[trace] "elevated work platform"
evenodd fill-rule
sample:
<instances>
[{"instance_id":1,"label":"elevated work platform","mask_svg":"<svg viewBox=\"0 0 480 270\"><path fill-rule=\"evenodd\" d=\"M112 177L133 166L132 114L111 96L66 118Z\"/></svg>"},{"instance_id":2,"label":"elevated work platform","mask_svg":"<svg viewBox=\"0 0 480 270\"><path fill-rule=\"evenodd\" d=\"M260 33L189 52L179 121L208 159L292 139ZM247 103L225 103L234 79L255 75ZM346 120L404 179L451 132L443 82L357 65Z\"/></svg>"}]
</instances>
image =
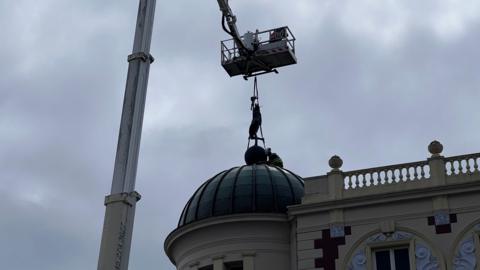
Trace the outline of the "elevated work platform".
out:
<instances>
[{"instance_id":1,"label":"elevated work platform","mask_svg":"<svg viewBox=\"0 0 480 270\"><path fill-rule=\"evenodd\" d=\"M253 39L252 46L254 50L251 55L242 55L238 47L233 39L225 40L221 42L221 64L230 76L243 75L247 77L262 73L275 71L276 68L294 64L296 64L297 60L295 54L295 38L288 27L282 27L260 32L252 33L248 33L241 37L244 41L251 39L247 35L253 35Z\"/></svg>"}]
</instances>

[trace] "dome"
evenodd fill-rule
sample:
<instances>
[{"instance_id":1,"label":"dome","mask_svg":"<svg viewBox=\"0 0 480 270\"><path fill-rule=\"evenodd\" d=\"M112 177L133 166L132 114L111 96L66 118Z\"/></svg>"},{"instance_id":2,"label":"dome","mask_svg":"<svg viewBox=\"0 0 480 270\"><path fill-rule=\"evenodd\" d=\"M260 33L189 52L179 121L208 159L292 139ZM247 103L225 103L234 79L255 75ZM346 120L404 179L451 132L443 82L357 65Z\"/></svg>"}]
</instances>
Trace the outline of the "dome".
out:
<instances>
[{"instance_id":1,"label":"dome","mask_svg":"<svg viewBox=\"0 0 480 270\"><path fill-rule=\"evenodd\" d=\"M208 180L200 186L190 199L185 207L179 220L178 227L210 217L243 213L286 213L287 206L301 203L301 199L304 193L304 186L303 181L300 177L289 171L279 167L262 164L254 164L234 168L221 172Z\"/></svg>"}]
</instances>

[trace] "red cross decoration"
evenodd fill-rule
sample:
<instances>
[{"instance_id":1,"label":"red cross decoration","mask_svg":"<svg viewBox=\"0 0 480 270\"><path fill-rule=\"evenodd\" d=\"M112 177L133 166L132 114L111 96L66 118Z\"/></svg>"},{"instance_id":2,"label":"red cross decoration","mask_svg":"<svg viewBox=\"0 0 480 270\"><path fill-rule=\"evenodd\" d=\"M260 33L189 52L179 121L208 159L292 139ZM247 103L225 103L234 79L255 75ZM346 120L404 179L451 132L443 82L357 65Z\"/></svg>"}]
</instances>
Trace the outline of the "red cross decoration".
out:
<instances>
[{"instance_id":1,"label":"red cross decoration","mask_svg":"<svg viewBox=\"0 0 480 270\"><path fill-rule=\"evenodd\" d=\"M322 268L325 270L335 270L335 262L339 257L339 253L338 246L345 245L346 241L346 235L351 235L351 227L349 226L344 227L344 232L343 236L337 237L332 237L329 229L322 230L322 239L318 239L314 240L314 249L322 249L323 253L323 258L315 258L315 268Z\"/></svg>"},{"instance_id":2,"label":"red cross decoration","mask_svg":"<svg viewBox=\"0 0 480 270\"><path fill-rule=\"evenodd\" d=\"M438 213L434 216L429 216L428 219L428 225L431 226L435 226L435 230L436 234L440 234L451 233L452 228L451 224L457 222L457 215L455 214Z\"/></svg>"}]
</instances>

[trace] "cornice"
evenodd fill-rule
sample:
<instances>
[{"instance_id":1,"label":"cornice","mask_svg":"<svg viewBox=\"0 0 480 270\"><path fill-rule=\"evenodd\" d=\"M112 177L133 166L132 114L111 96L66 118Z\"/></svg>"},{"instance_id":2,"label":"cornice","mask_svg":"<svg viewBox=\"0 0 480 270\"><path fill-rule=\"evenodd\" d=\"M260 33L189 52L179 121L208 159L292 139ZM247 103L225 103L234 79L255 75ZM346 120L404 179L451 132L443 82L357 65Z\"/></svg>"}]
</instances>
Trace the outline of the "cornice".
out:
<instances>
[{"instance_id":1,"label":"cornice","mask_svg":"<svg viewBox=\"0 0 480 270\"><path fill-rule=\"evenodd\" d=\"M445 195L450 195L480 192L480 181L475 181L473 182L469 182L430 187L426 188L413 189L388 193L384 193L372 194L363 196L322 201L318 202L296 205L288 207L288 216L299 216L301 215L338 209L351 208L371 205L404 201L428 198Z\"/></svg>"},{"instance_id":2,"label":"cornice","mask_svg":"<svg viewBox=\"0 0 480 270\"><path fill-rule=\"evenodd\" d=\"M164 245L164 250L167 255L172 263L175 264L170 252L173 244L178 239L189 233L208 227L223 224L231 223L252 222L289 222L288 216L284 214L252 213L246 214L240 214L221 216L209 218L191 223L181 227L174 230L169 234L165 240Z\"/></svg>"}]
</instances>

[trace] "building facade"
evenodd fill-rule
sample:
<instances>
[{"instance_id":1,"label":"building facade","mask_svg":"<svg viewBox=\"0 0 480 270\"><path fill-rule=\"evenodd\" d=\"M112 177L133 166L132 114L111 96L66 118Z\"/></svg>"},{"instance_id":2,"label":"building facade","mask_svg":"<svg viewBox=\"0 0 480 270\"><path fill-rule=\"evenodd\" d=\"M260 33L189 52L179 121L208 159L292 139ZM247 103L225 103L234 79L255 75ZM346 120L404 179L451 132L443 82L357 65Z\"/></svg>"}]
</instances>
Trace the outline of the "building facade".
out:
<instances>
[{"instance_id":1,"label":"building facade","mask_svg":"<svg viewBox=\"0 0 480 270\"><path fill-rule=\"evenodd\" d=\"M180 218L179 227L168 236L165 242L166 253L179 270L258 270L357 269L366 270L455 269L470 270L479 269L480 249L480 153L451 157L442 156L443 145L436 141L429 144L430 157L423 161L345 172L341 170L342 160L335 155L328 163L332 169L325 175L306 178L302 181L293 173L277 167L260 164L236 168L223 172L204 183L188 202Z\"/></svg>"}]
</instances>

